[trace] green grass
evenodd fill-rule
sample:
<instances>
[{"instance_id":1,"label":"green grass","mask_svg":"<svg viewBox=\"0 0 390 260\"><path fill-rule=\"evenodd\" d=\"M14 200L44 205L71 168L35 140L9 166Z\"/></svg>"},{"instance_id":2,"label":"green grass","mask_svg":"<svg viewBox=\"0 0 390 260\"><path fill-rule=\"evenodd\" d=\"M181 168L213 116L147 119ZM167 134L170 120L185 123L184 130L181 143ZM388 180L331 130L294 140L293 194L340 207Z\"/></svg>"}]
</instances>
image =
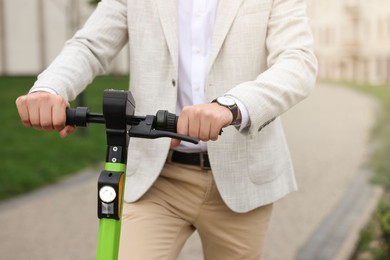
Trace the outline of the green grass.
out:
<instances>
[{"instance_id":1,"label":"green grass","mask_svg":"<svg viewBox=\"0 0 390 260\"><path fill-rule=\"evenodd\" d=\"M45 185L59 181L65 176L73 174L85 168L104 161L106 144L104 126L92 125L86 130L86 134L81 136L80 132L62 139L57 132L47 132L28 129L23 126L19 118L15 104L16 97L26 93L35 81L35 77L0 77L0 113L1 117L0 138L0 160L1 164L0 181L0 201L19 194L34 190ZM103 90L108 88L121 89L126 89L128 85L128 77L98 77L85 92L86 103L90 110L96 112L101 112Z\"/></svg>"}]
</instances>

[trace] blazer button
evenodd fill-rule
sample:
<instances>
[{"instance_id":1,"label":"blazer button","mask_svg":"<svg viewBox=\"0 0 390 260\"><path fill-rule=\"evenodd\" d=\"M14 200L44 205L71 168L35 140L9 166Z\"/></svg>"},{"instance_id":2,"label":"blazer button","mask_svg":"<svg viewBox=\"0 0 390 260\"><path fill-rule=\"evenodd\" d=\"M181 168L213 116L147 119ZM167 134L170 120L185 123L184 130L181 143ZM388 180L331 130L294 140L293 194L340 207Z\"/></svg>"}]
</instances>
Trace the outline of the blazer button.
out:
<instances>
[{"instance_id":1,"label":"blazer button","mask_svg":"<svg viewBox=\"0 0 390 260\"><path fill-rule=\"evenodd\" d=\"M175 87L176 86L176 82L175 79L172 79L172 86Z\"/></svg>"}]
</instances>

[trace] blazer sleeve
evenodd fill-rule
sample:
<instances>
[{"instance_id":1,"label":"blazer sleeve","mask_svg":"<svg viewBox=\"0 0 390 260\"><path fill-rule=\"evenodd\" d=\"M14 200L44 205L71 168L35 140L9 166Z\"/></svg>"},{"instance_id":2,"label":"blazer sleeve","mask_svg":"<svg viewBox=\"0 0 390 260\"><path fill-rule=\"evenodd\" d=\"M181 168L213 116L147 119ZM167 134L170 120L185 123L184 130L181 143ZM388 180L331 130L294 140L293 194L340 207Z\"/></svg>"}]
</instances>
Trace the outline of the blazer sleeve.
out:
<instances>
[{"instance_id":1,"label":"blazer sleeve","mask_svg":"<svg viewBox=\"0 0 390 260\"><path fill-rule=\"evenodd\" d=\"M49 66L46 70L41 73L30 92L37 88L49 88L63 97L67 100L73 100L78 94L82 92L89 83L98 75L106 72L111 61L123 47L128 40L127 21L127 13L126 0L102 0L82 28L71 39L67 41L62 51Z\"/></svg>"},{"instance_id":2,"label":"blazer sleeve","mask_svg":"<svg viewBox=\"0 0 390 260\"><path fill-rule=\"evenodd\" d=\"M267 63L268 69L259 75L254 81L244 82L231 89L228 93L241 101L247 108L251 124L248 129L249 134L255 133L261 130L264 126L302 100L308 96L315 84L317 72L317 61L313 49L313 40L306 13L306 6L304 0L274 0L270 13L267 31L266 46L268 52Z\"/></svg>"}]
</instances>

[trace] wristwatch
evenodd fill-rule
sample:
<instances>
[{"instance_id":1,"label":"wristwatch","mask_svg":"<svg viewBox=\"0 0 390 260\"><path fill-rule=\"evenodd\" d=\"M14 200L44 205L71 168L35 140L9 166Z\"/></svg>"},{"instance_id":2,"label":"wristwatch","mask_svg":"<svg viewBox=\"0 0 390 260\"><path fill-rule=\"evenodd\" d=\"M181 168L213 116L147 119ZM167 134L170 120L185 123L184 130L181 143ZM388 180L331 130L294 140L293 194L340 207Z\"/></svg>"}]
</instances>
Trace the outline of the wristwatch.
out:
<instances>
[{"instance_id":1,"label":"wristwatch","mask_svg":"<svg viewBox=\"0 0 390 260\"><path fill-rule=\"evenodd\" d=\"M218 104L227 108L231 111L233 118L232 123L230 124L234 125L236 122L238 114L238 107L235 101L232 97L226 96L220 96L212 101L212 103L218 103Z\"/></svg>"}]
</instances>

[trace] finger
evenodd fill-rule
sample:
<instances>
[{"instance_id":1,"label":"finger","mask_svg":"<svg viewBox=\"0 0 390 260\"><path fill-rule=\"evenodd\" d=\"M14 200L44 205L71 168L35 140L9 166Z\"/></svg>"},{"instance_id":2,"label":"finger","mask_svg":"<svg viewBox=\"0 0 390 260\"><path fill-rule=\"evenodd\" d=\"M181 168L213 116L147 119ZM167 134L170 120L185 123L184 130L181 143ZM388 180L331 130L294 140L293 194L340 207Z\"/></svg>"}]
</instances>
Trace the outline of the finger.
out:
<instances>
[{"instance_id":1,"label":"finger","mask_svg":"<svg viewBox=\"0 0 390 260\"><path fill-rule=\"evenodd\" d=\"M215 125L214 126L210 128L210 140L215 141L217 140L222 130L222 128L218 127Z\"/></svg>"},{"instance_id":2,"label":"finger","mask_svg":"<svg viewBox=\"0 0 390 260\"><path fill-rule=\"evenodd\" d=\"M215 106L215 104L207 104L202 111L201 119L199 120L200 124L200 132L199 130L200 139L203 141L213 140L214 141L218 139L218 136L223 124L223 117L224 117L221 108L219 105Z\"/></svg>"},{"instance_id":3,"label":"finger","mask_svg":"<svg viewBox=\"0 0 390 260\"><path fill-rule=\"evenodd\" d=\"M76 130L76 128L72 126L65 126L61 131L60 129L59 133L62 138L64 138L70 134L74 133Z\"/></svg>"},{"instance_id":4,"label":"finger","mask_svg":"<svg viewBox=\"0 0 390 260\"><path fill-rule=\"evenodd\" d=\"M43 101L39 109L40 122L40 126L43 130L48 131L52 131L54 128L52 122L52 108L51 103Z\"/></svg>"},{"instance_id":5,"label":"finger","mask_svg":"<svg viewBox=\"0 0 390 260\"><path fill-rule=\"evenodd\" d=\"M199 139L203 141L209 141L210 139L210 135L211 123L209 119L204 119L206 120L201 120L200 123L199 135Z\"/></svg>"},{"instance_id":6,"label":"finger","mask_svg":"<svg viewBox=\"0 0 390 260\"><path fill-rule=\"evenodd\" d=\"M189 120L187 115L185 111L183 111L179 116L177 124L177 133L183 135L188 135L188 126Z\"/></svg>"},{"instance_id":7,"label":"finger","mask_svg":"<svg viewBox=\"0 0 390 260\"><path fill-rule=\"evenodd\" d=\"M40 114L39 107L34 105L28 105L27 109L28 109L30 123L34 129L41 130L40 121Z\"/></svg>"},{"instance_id":8,"label":"finger","mask_svg":"<svg viewBox=\"0 0 390 260\"><path fill-rule=\"evenodd\" d=\"M27 107L26 100L26 96L22 96L17 98L16 103L17 109L22 122L24 126L29 128L33 126L31 124L30 122L29 113Z\"/></svg>"},{"instance_id":9,"label":"finger","mask_svg":"<svg viewBox=\"0 0 390 260\"><path fill-rule=\"evenodd\" d=\"M216 119L214 124L211 124L210 129L210 139L214 141L218 139L219 135L222 130L223 126L223 122L221 122L217 120ZM218 123L219 122L221 123Z\"/></svg>"},{"instance_id":10,"label":"finger","mask_svg":"<svg viewBox=\"0 0 390 260\"><path fill-rule=\"evenodd\" d=\"M63 129L59 131L60 136L61 138L65 138L68 134L68 132L66 128L63 128Z\"/></svg>"},{"instance_id":11,"label":"finger","mask_svg":"<svg viewBox=\"0 0 390 260\"><path fill-rule=\"evenodd\" d=\"M41 130L40 113L40 106L46 102L42 102L41 95L41 93L33 93L31 94L26 95L26 106L28 110L29 116L29 120L32 127L38 130Z\"/></svg>"},{"instance_id":12,"label":"finger","mask_svg":"<svg viewBox=\"0 0 390 260\"><path fill-rule=\"evenodd\" d=\"M188 134L188 126L189 120L185 110L184 112L184 109L180 115L179 115L177 123L177 127L176 132L179 134L187 136ZM181 140L175 139L171 139L171 146L173 147L177 147L181 142Z\"/></svg>"},{"instance_id":13,"label":"finger","mask_svg":"<svg viewBox=\"0 0 390 260\"><path fill-rule=\"evenodd\" d=\"M66 108L70 106L69 105L67 102L60 102L60 103L53 106L52 113L53 126L55 130L60 131L65 127L66 117Z\"/></svg>"},{"instance_id":14,"label":"finger","mask_svg":"<svg viewBox=\"0 0 390 260\"><path fill-rule=\"evenodd\" d=\"M200 128L201 112L195 109L192 109L189 115L188 120L188 135L195 138L199 138L200 132Z\"/></svg>"}]
</instances>

